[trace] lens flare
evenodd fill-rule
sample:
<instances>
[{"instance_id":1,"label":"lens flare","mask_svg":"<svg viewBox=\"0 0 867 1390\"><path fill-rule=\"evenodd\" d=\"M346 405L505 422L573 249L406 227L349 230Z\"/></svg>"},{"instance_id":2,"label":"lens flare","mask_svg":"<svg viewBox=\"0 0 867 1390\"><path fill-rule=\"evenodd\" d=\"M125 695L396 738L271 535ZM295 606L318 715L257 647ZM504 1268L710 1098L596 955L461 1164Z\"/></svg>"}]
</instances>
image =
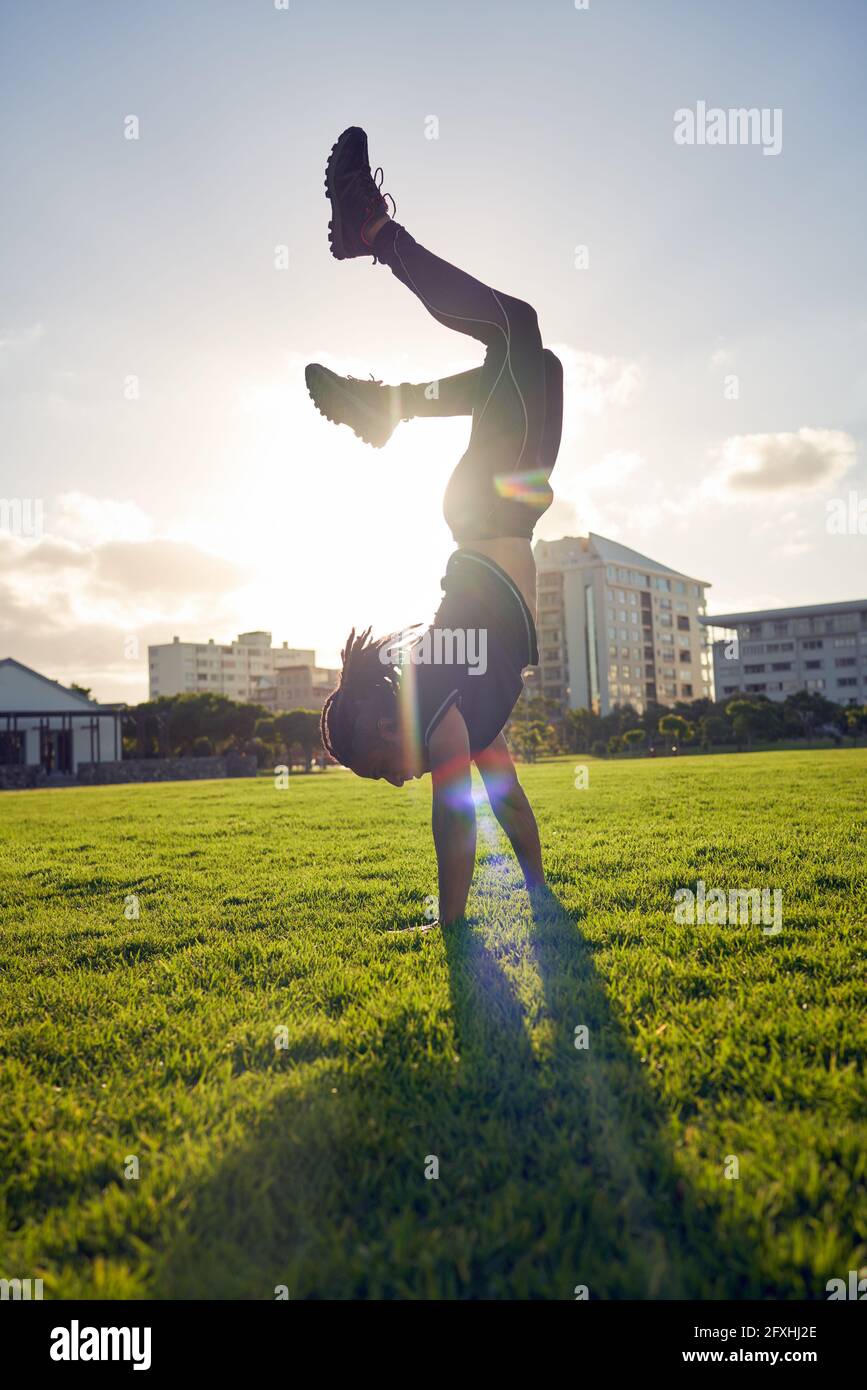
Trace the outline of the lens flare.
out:
<instances>
[{"instance_id":1,"label":"lens flare","mask_svg":"<svg viewBox=\"0 0 867 1390\"><path fill-rule=\"evenodd\" d=\"M496 475L494 482L499 497L524 503L538 510L545 510L554 496L548 481L549 471L540 468L532 470L524 470L513 473Z\"/></svg>"},{"instance_id":2,"label":"lens flare","mask_svg":"<svg viewBox=\"0 0 867 1390\"><path fill-rule=\"evenodd\" d=\"M401 663L398 699L400 711L400 725L404 768L416 773L424 766L424 750L422 744L416 686L418 668L410 662Z\"/></svg>"}]
</instances>

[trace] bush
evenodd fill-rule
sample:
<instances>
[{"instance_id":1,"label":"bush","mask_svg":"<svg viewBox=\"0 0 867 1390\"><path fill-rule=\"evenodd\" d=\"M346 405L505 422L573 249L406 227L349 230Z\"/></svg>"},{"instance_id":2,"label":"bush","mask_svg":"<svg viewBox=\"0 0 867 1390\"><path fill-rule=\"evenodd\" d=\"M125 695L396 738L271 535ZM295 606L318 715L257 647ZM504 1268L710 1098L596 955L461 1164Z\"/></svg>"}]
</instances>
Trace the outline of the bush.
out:
<instances>
[{"instance_id":1,"label":"bush","mask_svg":"<svg viewBox=\"0 0 867 1390\"><path fill-rule=\"evenodd\" d=\"M213 744L209 738L205 736L199 736L194 741L191 754L195 757L201 757L212 756L214 752Z\"/></svg>"}]
</instances>

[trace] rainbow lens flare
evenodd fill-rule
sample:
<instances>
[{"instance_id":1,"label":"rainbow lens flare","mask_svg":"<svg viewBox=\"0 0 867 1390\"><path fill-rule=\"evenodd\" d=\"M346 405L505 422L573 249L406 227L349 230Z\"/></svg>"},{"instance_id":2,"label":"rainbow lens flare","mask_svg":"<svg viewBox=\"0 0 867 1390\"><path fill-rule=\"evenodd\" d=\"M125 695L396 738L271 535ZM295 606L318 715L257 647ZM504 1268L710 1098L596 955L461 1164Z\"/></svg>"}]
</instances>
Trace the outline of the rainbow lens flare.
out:
<instances>
[{"instance_id":1,"label":"rainbow lens flare","mask_svg":"<svg viewBox=\"0 0 867 1390\"><path fill-rule=\"evenodd\" d=\"M523 470L513 473L496 475L494 481L497 495L505 499L521 502L538 510L545 510L552 500L553 494L548 481L549 471L538 467L532 470Z\"/></svg>"}]
</instances>

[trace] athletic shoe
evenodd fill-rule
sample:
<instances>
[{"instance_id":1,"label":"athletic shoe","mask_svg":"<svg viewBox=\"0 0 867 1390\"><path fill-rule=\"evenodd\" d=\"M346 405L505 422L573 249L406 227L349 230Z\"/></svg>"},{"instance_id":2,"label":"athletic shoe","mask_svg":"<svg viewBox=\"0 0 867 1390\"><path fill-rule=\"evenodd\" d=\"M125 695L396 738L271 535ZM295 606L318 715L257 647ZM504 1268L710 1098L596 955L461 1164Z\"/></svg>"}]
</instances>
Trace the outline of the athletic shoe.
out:
<instances>
[{"instance_id":1,"label":"athletic shoe","mask_svg":"<svg viewBox=\"0 0 867 1390\"><path fill-rule=\"evenodd\" d=\"M338 259L376 255L365 236L365 228L378 218L388 213L386 197L381 191L383 172L379 167L373 175L370 168L366 133L360 127L350 127L341 134L331 151L326 168L325 189L332 206L332 219L329 225L329 241L332 254Z\"/></svg>"},{"instance_id":2,"label":"athletic shoe","mask_svg":"<svg viewBox=\"0 0 867 1390\"><path fill-rule=\"evenodd\" d=\"M350 376L344 377L317 363L312 363L305 368L305 378L309 394L319 412L333 423L349 425L360 439L376 448L381 448L387 443L400 417L399 412L400 397L399 388L384 385L375 379L360 380Z\"/></svg>"}]
</instances>

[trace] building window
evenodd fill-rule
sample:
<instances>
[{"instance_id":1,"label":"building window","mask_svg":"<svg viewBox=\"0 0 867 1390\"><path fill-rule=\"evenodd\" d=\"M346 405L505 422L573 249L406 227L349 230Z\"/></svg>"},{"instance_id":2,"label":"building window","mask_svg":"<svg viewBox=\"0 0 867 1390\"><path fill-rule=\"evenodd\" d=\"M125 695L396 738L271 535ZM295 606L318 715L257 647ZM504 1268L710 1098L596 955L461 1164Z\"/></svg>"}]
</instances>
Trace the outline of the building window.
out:
<instances>
[{"instance_id":1,"label":"building window","mask_svg":"<svg viewBox=\"0 0 867 1390\"><path fill-rule=\"evenodd\" d=\"M597 662L597 639L594 597L592 585L587 584L585 591L586 652L590 691L591 708L598 713L600 704L600 686ZM609 628L609 638L615 635Z\"/></svg>"}]
</instances>

